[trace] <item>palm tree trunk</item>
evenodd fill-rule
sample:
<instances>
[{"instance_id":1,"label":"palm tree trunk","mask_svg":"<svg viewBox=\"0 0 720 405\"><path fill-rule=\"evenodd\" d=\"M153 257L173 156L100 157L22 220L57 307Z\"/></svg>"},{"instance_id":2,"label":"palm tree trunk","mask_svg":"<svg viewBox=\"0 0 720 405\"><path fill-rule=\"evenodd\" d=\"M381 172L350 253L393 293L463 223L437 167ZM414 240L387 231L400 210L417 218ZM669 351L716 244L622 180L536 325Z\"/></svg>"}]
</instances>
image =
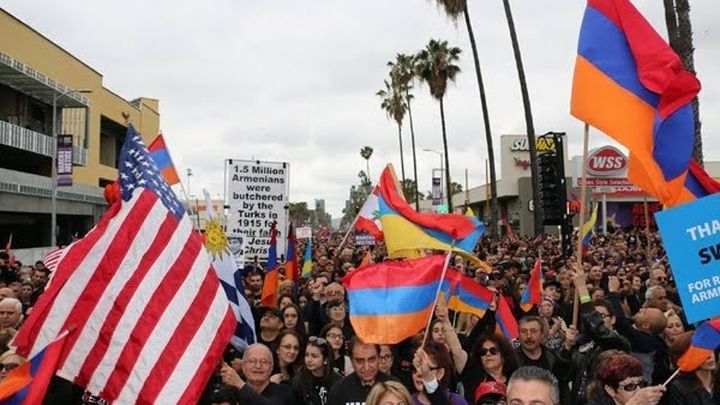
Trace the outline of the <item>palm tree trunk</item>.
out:
<instances>
[{"instance_id":1,"label":"palm tree trunk","mask_svg":"<svg viewBox=\"0 0 720 405\"><path fill-rule=\"evenodd\" d=\"M404 184L405 180L404 159L403 149L402 134L401 127L401 123L397 123L398 127L399 145L401 164L401 171L402 183L400 184Z\"/></svg>"},{"instance_id":2,"label":"palm tree trunk","mask_svg":"<svg viewBox=\"0 0 720 405\"><path fill-rule=\"evenodd\" d=\"M688 0L675 0L678 26L678 35L677 39L678 49L676 51L680 57L686 69L695 75L694 60L694 51L692 26L690 18L690 6ZM702 140L701 133L701 122L699 116L699 102L696 96L692 102L692 106L695 124L695 132L693 152L694 157L701 165L703 162Z\"/></svg>"},{"instance_id":3,"label":"palm tree trunk","mask_svg":"<svg viewBox=\"0 0 720 405\"><path fill-rule=\"evenodd\" d=\"M512 13L510 7L509 0L503 0L504 7L513 48L522 96L527 132L531 165L532 187L532 193L534 202L537 208L539 201L539 185L537 159L537 154L535 142L535 136L533 120L530 102L521 54L514 24ZM534 215L534 230L536 235L543 233L542 215L540 209L535 209L533 213Z\"/></svg>"},{"instance_id":4,"label":"palm tree trunk","mask_svg":"<svg viewBox=\"0 0 720 405\"><path fill-rule=\"evenodd\" d=\"M445 172L446 188L448 207L448 212L452 214L453 210L451 188L450 172L448 147L445 122L444 105L443 98L440 98L439 101L440 107L441 119L443 142L445 162Z\"/></svg>"},{"instance_id":5,"label":"palm tree trunk","mask_svg":"<svg viewBox=\"0 0 720 405\"><path fill-rule=\"evenodd\" d=\"M476 43L469 15L467 0L464 6L464 15L473 54L477 79L481 102L489 164L491 209L491 223L488 230L488 235L496 235L498 220L499 222L499 207L497 199L497 182L494 157L494 150L485 90Z\"/></svg>"},{"instance_id":6,"label":"palm tree trunk","mask_svg":"<svg viewBox=\"0 0 720 405\"><path fill-rule=\"evenodd\" d=\"M370 158L366 159L366 167L367 173L366 171L369 180L370 180L371 183L371 178L369 170L369 159Z\"/></svg>"},{"instance_id":7,"label":"palm tree trunk","mask_svg":"<svg viewBox=\"0 0 720 405\"><path fill-rule=\"evenodd\" d=\"M408 90L406 90L406 99L407 103L408 113L411 135L412 152L413 162L414 185L415 201L415 208L419 213L419 204L418 181L417 173L416 150L414 132L414 128L413 124L410 99Z\"/></svg>"},{"instance_id":8,"label":"palm tree trunk","mask_svg":"<svg viewBox=\"0 0 720 405\"><path fill-rule=\"evenodd\" d=\"M666 27L667 27L669 43L673 50L675 50L678 54L678 47L677 43L678 39L678 35L677 14L675 10L675 4L674 0L663 0L665 15Z\"/></svg>"}]
</instances>

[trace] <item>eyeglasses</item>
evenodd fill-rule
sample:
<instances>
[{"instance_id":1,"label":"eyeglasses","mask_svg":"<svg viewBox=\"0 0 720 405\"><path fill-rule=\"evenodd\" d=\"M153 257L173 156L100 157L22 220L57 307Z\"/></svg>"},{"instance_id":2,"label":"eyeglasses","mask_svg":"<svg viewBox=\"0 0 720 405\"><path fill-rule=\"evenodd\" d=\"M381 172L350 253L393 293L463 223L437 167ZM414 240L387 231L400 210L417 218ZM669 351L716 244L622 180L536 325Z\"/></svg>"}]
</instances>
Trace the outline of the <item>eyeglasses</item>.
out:
<instances>
[{"instance_id":1,"label":"eyeglasses","mask_svg":"<svg viewBox=\"0 0 720 405\"><path fill-rule=\"evenodd\" d=\"M312 336L308 338L309 343L310 342L319 345L323 345L327 344L327 341L324 339L316 336Z\"/></svg>"},{"instance_id":2,"label":"eyeglasses","mask_svg":"<svg viewBox=\"0 0 720 405\"><path fill-rule=\"evenodd\" d=\"M483 357L489 354L494 356L495 355L499 354L499 348L495 346L490 348L484 348L486 347L481 348L479 352L481 357Z\"/></svg>"},{"instance_id":3,"label":"eyeglasses","mask_svg":"<svg viewBox=\"0 0 720 405\"><path fill-rule=\"evenodd\" d=\"M603 320L604 319L611 317L611 315L609 314L604 313L600 312L598 312Z\"/></svg>"},{"instance_id":4,"label":"eyeglasses","mask_svg":"<svg viewBox=\"0 0 720 405\"><path fill-rule=\"evenodd\" d=\"M2 371L4 370L9 372L10 371L18 367L20 365L17 363L0 363L0 371Z\"/></svg>"},{"instance_id":5,"label":"eyeglasses","mask_svg":"<svg viewBox=\"0 0 720 405\"><path fill-rule=\"evenodd\" d=\"M388 361L392 360L393 356L391 355L381 355L379 358L381 362L388 362Z\"/></svg>"},{"instance_id":6,"label":"eyeglasses","mask_svg":"<svg viewBox=\"0 0 720 405\"><path fill-rule=\"evenodd\" d=\"M246 363L254 366L259 365L265 367L269 366L270 364L270 360L265 358L260 359L254 358L249 359L243 360L243 363Z\"/></svg>"},{"instance_id":7,"label":"eyeglasses","mask_svg":"<svg viewBox=\"0 0 720 405\"><path fill-rule=\"evenodd\" d=\"M655 278L658 281L663 281L667 280L667 278L663 276L659 276Z\"/></svg>"},{"instance_id":8,"label":"eyeglasses","mask_svg":"<svg viewBox=\"0 0 720 405\"><path fill-rule=\"evenodd\" d=\"M342 334L328 333L327 333L326 337L327 339L342 340L344 339L344 336Z\"/></svg>"},{"instance_id":9,"label":"eyeglasses","mask_svg":"<svg viewBox=\"0 0 720 405\"><path fill-rule=\"evenodd\" d=\"M631 392L634 391L638 389L647 387L648 383L644 379L636 383L630 383L623 385L619 385L618 388L623 390L627 392Z\"/></svg>"}]
</instances>

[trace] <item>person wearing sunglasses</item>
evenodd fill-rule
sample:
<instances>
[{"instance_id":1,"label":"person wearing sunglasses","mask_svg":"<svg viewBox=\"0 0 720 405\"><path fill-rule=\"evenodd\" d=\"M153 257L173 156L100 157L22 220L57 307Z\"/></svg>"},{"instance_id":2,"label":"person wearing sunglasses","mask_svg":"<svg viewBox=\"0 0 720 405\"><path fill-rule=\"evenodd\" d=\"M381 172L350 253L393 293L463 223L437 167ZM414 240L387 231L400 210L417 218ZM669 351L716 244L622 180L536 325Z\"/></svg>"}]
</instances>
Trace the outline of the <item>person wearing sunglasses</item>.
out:
<instances>
[{"instance_id":1,"label":"person wearing sunglasses","mask_svg":"<svg viewBox=\"0 0 720 405\"><path fill-rule=\"evenodd\" d=\"M608 357L599 362L596 375L597 382L603 389L599 395L589 399L588 405L656 405L662 398L666 388L661 385L649 387L644 375L641 362L628 354L616 354Z\"/></svg>"},{"instance_id":2,"label":"person wearing sunglasses","mask_svg":"<svg viewBox=\"0 0 720 405\"><path fill-rule=\"evenodd\" d=\"M478 386L482 383L488 381L494 381L506 384L510 376L519 367L517 356L511 344L504 336L497 334L486 334L477 340L464 368L460 376L460 378L465 388L465 397L468 403L474 403L474 394Z\"/></svg>"},{"instance_id":3,"label":"person wearing sunglasses","mask_svg":"<svg viewBox=\"0 0 720 405\"><path fill-rule=\"evenodd\" d=\"M343 377L333 371L331 366L332 354L332 349L327 341L321 337L311 336L307 342L304 359L304 364L301 370L293 379L291 383L294 391L299 403L314 405L327 405L327 396L332 386Z\"/></svg>"},{"instance_id":4,"label":"person wearing sunglasses","mask_svg":"<svg viewBox=\"0 0 720 405\"><path fill-rule=\"evenodd\" d=\"M678 375L668 386L668 390L661 405L711 405L720 404L720 375L717 371L717 351L704 360L699 356L690 356L683 366L690 371L681 371ZM690 331L679 335L669 349L671 359L676 364L682 355L691 349L691 340L695 332Z\"/></svg>"},{"instance_id":5,"label":"person wearing sunglasses","mask_svg":"<svg viewBox=\"0 0 720 405\"><path fill-rule=\"evenodd\" d=\"M467 401L462 396L449 391L449 387L453 378L454 372L454 367L452 357L446 346L436 342L428 342L425 347L417 350L413 358L413 368L412 379L413 385L416 391L412 396L414 405L439 405L443 404L458 405L467 405Z\"/></svg>"},{"instance_id":6,"label":"person wearing sunglasses","mask_svg":"<svg viewBox=\"0 0 720 405\"><path fill-rule=\"evenodd\" d=\"M7 376L8 372L12 370L25 362L25 360L21 355L16 354L14 350L9 350L0 355L0 381L4 380Z\"/></svg>"}]
</instances>

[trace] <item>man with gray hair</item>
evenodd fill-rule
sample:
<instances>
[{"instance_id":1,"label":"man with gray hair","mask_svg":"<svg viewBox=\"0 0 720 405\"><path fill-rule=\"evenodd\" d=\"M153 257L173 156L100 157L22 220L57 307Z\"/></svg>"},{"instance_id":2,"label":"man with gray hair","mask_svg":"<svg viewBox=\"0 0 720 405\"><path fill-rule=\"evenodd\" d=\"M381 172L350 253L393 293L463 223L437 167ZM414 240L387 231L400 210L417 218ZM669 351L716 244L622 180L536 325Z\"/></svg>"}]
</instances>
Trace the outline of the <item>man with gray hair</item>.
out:
<instances>
[{"instance_id":1,"label":"man with gray hair","mask_svg":"<svg viewBox=\"0 0 720 405\"><path fill-rule=\"evenodd\" d=\"M222 365L220 372L221 380L227 385L237 388L241 404L246 405L296 405L296 401L292 391L287 385L277 384L270 381L270 376L273 369L273 358L272 353L266 345L260 343L256 343L247 347L242 358L242 368L244 379L240 377L236 371L226 363Z\"/></svg>"},{"instance_id":2,"label":"man with gray hair","mask_svg":"<svg viewBox=\"0 0 720 405\"><path fill-rule=\"evenodd\" d=\"M507 389L507 405L560 405L558 380L553 374L546 370L535 366L526 366L519 368L513 373L508 382Z\"/></svg>"},{"instance_id":3,"label":"man with gray hair","mask_svg":"<svg viewBox=\"0 0 720 405\"><path fill-rule=\"evenodd\" d=\"M0 301L0 328L6 328L8 327L16 329L18 328L22 320L22 304L17 298L5 298Z\"/></svg>"}]
</instances>

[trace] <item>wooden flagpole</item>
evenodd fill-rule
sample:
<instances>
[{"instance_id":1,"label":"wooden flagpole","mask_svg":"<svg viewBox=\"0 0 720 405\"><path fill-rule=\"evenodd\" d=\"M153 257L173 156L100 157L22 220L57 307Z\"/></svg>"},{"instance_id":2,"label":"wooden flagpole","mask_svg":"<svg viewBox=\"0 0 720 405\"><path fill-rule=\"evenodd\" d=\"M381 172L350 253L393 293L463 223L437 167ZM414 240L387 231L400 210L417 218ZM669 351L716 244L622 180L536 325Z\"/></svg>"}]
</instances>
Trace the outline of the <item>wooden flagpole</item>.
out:
<instances>
[{"instance_id":1,"label":"wooden flagpole","mask_svg":"<svg viewBox=\"0 0 720 405\"><path fill-rule=\"evenodd\" d=\"M420 347L424 347L427 342L429 331L430 333L430 328L440 292L448 270L449 264L456 242L454 239L446 255L443 267L439 284L436 291L435 296L426 327L425 332L422 343Z\"/></svg>"},{"instance_id":2,"label":"wooden flagpole","mask_svg":"<svg viewBox=\"0 0 720 405\"><path fill-rule=\"evenodd\" d=\"M589 124L585 123L584 128L583 148L582 169L582 173L581 178L582 182L581 187L579 222L579 227L577 245L577 251L576 255L578 265L576 271L584 274L582 255L582 242L583 236L581 231L585 221L586 209L587 179L587 166L589 135ZM579 290L576 284L575 288L572 324L577 327L578 323L580 300Z\"/></svg>"}]
</instances>

